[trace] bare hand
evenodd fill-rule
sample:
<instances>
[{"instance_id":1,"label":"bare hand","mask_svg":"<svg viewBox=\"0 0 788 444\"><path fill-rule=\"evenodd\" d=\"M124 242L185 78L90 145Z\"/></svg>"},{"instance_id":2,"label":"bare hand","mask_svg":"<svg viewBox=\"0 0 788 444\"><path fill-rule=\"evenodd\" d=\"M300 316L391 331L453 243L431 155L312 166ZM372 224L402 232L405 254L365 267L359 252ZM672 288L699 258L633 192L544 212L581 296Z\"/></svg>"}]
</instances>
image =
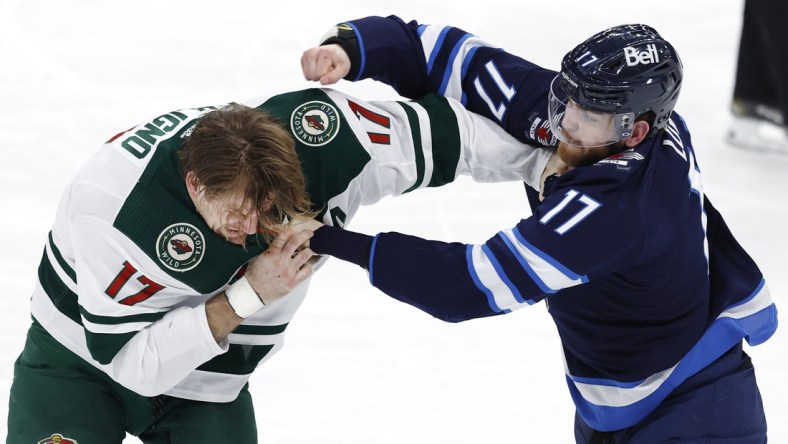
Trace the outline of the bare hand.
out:
<instances>
[{"instance_id":1,"label":"bare hand","mask_svg":"<svg viewBox=\"0 0 788 444\"><path fill-rule=\"evenodd\" d=\"M245 275L250 284L265 304L269 304L285 296L312 274L312 266L306 262L315 254L309 248L299 248L312 237L312 231L303 231L295 233L289 229L278 235L271 243L266 251L251 261Z\"/></svg>"},{"instance_id":2,"label":"bare hand","mask_svg":"<svg viewBox=\"0 0 788 444\"><path fill-rule=\"evenodd\" d=\"M287 228L295 234L300 233L304 231L308 231L313 232L325 225L324 224L314 219L308 219L304 220L295 220L290 222Z\"/></svg>"},{"instance_id":3,"label":"bare hand","mask_svg":"<svg viewBox=\"0 0 788 444\"><path fill-rule=\"evenodd\" d=\"M305 231L312 232L312 233L324 225L323 223L311 218L304 219L294 219L285 224L276 225L273 231L280 233L287 231L291 232L292 235L298 234ZM307 239L298 250L309 247L309 239Z\"/></svg>"},{"instance_id":4,"label":"bare hand","mask_svg":"<svg viewBox=\"0 0 788 444\"><path fill-rule=\"evenodd\" d=\"M301 59L302 70L306 80L319 81L323 85L334 84L344 77L349 73L351 66L350 59L342 47L336 44L328 45L310 48L304 52Z\"/></svg>"}]
</instances>

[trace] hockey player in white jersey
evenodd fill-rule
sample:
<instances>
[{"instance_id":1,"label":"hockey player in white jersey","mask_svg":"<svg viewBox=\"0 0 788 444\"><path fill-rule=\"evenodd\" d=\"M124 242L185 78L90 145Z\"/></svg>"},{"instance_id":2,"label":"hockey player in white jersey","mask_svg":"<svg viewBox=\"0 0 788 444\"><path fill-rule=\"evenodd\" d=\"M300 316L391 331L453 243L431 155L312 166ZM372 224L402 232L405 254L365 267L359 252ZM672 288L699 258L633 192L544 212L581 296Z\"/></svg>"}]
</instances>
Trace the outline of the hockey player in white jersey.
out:
<instances>
[{"instance_id":1,"label":"hockey player in white jersey","mask_svg":"<svg viewBox=\"0 0 788 444\"><path fill-rule=\"evenodd\" d=\"M298 248L309 235L284 232L267 245L280 223L316 216L333 225L344 227L360 207L384 197L449 183L462 173L480 181L524 180L537 189L553 151L520 144L491 122L440 96L427 96L417 101L368 103L331 90L312 89L279 95L251 106L235 105L178 110L156 116L112 138L88 161L65 190L42 259L31 304L33 321L24 349L16 363L9 410L7 443L42 442L54 437L84 444L119 444L128 431L146 443L188 443L198 436L203 443L257 443L253 406L247 383L252 372L281 347L285 330L305 296L312 267L310 250Z\"/></svg>"}]
</instances>

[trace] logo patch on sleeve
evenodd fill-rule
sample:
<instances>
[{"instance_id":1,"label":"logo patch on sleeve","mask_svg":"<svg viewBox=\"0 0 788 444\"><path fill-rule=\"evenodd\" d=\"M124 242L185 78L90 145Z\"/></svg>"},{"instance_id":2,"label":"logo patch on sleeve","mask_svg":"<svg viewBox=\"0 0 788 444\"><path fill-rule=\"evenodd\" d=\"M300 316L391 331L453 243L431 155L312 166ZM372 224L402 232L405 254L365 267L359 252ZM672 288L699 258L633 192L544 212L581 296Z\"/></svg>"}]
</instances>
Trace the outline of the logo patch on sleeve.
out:
<instances>
[{"instance_id":1,"label":"logo patch on sleeve","mask_svg":"<svg viewBox=\"0 0 788 444\"><path fill-rule=\"evenodd\" d=\"M64 437L63 435L56 433L49 437L39 441L37 444L79 444L76 440L69 438Z\"/></svg>"},{"instance_id":2,"label":"logo patch on sleeve","mask_svg":"<svg viewBox=\"0 0 788 444\"><path fill-rule=\"evenodd\" d=\"M200 262L204 254L205 248L205 241L203 235L197 228L190 224L184 223L177 223L166 228L159 236L156 243L156 250L159 261L166 267L174 271L184 272L195 268Z\"/></svg>"},{"instance_id":3,"label":"logo patch on sleeve","mask_svg":"<svg viewBox=\"0 0 788 444\"><path fill-rule=\"evenodd\" d=\"M309 146L321 146L326 144L335 138L339 131L340 125L339 115L337 110L333 105L320 101L311 101L298 106L293 112L291 116L290 123L292 133L296 137L303 143Z\"/></svg>"}]
</instances>

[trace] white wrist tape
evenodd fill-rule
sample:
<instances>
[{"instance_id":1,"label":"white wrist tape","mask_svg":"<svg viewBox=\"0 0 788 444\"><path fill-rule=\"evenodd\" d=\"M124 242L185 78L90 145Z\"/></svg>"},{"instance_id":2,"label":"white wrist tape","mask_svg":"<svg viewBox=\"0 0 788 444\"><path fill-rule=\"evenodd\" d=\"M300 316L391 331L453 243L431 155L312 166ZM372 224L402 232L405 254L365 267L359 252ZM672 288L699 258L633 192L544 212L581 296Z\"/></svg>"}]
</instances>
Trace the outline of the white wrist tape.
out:
<instances>
[{"instance_id":1,"label":"white wrist tape","mask_svg":"<svg viewBox=\"0 0 788 444\"><path fill-rule=\"evenodd\" d=\"M237 281L228 287L225 292L230 305L238 316L245 319L255 313L265 305L244 275Z\"/></svg>"}]
</instances>

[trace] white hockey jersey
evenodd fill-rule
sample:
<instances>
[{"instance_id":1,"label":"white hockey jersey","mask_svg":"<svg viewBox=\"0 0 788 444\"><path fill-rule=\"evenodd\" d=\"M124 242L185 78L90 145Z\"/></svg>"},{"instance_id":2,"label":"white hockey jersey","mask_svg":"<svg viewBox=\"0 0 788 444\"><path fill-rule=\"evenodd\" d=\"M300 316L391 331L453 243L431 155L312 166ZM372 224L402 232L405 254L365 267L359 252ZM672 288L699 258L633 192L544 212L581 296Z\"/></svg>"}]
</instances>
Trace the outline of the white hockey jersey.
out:
<instances>
[{"instance_id":1,"label":"white hockey jersey","mask_svg":"<svg viewBox=\"0 0 788 444\"><path fill-rule=\"evenodd\" d=\"M166 395L209 402L228 402L235 399L255 368L282 347L284 331L307 293L308 280L287 297L269 305L244 321L223 343L216 344L207 325L204 302L243 274L245 263L266 248L261 239L247 241L247 248L227 243L206 225L190 201L177 160L177 152L201 115L217 107L177 110L154 118L114 137L84 166L64 192L42 260L32 302L32 315L58 342L129 389L145 396ZM255 106L278 118L294 136L311 198L324 223L345 227L360 206L371 204L386 196L449 183L461 174L486 182L523 180L538 189L540 175L552 151L523 145L487 119L470 113L454 101L433 95L414 102L364 102L332 90L311 89L275 96Z\"/></svg>"}]
</instances>

